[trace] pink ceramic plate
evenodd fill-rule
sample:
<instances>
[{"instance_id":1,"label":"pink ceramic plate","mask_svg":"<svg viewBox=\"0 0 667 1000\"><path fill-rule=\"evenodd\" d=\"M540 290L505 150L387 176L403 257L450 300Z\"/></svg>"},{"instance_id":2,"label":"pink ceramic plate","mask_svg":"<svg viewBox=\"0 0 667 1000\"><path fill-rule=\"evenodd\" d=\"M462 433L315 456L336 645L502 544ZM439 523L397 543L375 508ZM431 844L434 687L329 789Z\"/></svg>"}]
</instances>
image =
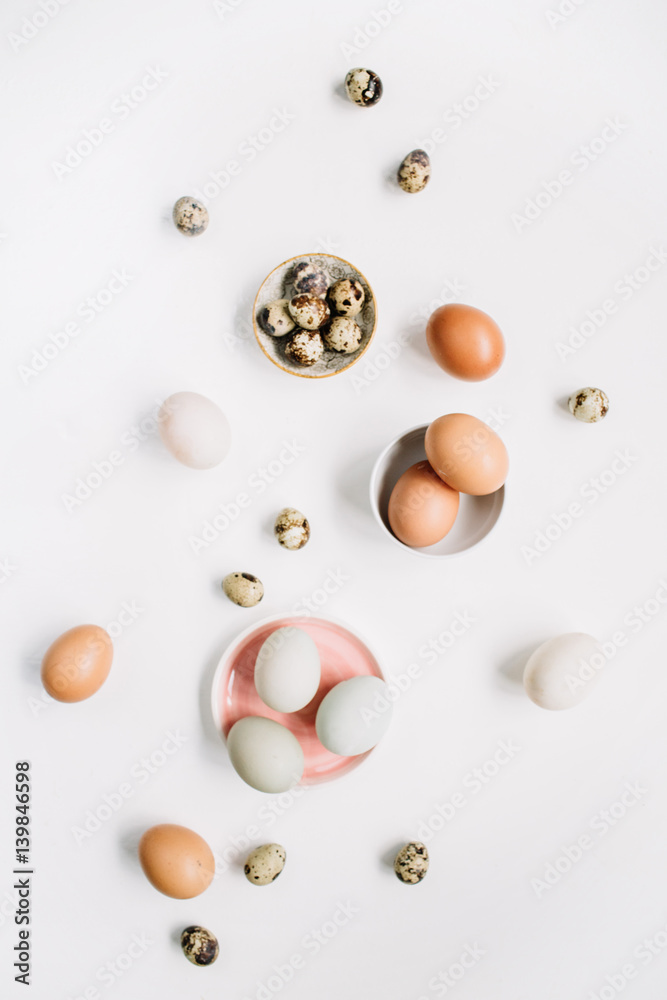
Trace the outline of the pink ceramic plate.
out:
<instances>
[{"instance_id":1,"label":"pink ceramic plate","mask_svg":"<svg viewBox=\"0 0 667 1000\"><path fill-rule=\"evenodd\" d=\"M276 720L292 731L303 747L305 762L302 784L314 784L341 776L360 764L371 751L354 757L340 757L326 750L316 737L315 718L319 704L331 688L341 681L360 675L372 675L384 679L379 664L364 642L342 625L330 620L300 616L281 616L266 619L242 633L222 656L213 680L212 705L214 720L225 738L235 722L249 715L260 715ZM317 645L321 660L322 674L319 689L310 703L297 713L283 714L272 710L261 701L254 687L254 665L259 648L272 632L283 626L297 626L309 634Z\"/></svg>"}]
</instances>

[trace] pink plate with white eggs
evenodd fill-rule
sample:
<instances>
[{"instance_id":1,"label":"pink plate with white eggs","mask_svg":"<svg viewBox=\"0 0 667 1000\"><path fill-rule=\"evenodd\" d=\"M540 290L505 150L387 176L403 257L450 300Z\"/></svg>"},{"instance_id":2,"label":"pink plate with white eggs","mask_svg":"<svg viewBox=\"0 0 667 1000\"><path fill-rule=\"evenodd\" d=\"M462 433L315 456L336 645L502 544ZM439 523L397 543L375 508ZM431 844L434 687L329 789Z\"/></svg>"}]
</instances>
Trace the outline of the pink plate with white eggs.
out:
<instances>
[{"instance_id":1,"label":"pink plate with white eggs","mask_svg":"<svg viewBox=\"0 0 667 1000\"><path fill-rule=\"evenodd\" d=\"M259 715L275 720L289 729L300 742L306 763L301 784L310 785L337 778L358 766L371 751L351 757L343 757L330 753L318 740L315 728L317 710L324 696L339 682L358 676L375 676L384 680L380 666L364 641L343 625L330 619L293 615L278 615L263 620L242 632L223 654L215 673L212 689L212 708L215 724L225 739L236 721L250 715ZM298 712L286 714L271 710L258 696L254 682L254 668L258 651L270 634L284 626L295 626L306 632L317 645L321 662L321 680L317 693L310 703Z\"/></svg>"}]
</instances>

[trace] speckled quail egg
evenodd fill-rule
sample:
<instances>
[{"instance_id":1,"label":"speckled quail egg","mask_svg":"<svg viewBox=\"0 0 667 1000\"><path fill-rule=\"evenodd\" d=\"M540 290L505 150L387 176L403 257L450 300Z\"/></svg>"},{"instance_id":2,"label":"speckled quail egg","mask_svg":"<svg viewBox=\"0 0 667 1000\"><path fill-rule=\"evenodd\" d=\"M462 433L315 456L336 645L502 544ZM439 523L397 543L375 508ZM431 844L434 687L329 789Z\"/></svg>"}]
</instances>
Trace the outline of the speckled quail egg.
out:
<instances>
[{"instance_id":1,"label":"speckled quail egg","mask_svg":"<svg viewBox=\"0 0 667 1000\"><path fill-rule=\"evenodd\" d=\"M244 867L245 876L252 884L261 886L269 884L276 880L283 870L286 859L286 850L279 844L272 843L263 845L255 849L248 855Z\"/></svg>"},{"instance_id":2,"label":"speckled quail egg","mask_svg":"<svg viewBox=\"0 0 667 1000\"><path fill-rule=\"evenodd\" d=\"M222 588L226 596L234 603L242 607L253 607L261 601L264 595L264 588L262 582L254 575L243 572L234 572L227 575L222 582Z\"/></svg>"},{"instance_id":3,"label":"speckled quail egg","mask_svg":"<svg viewBox=\"0 0 667 1000\"><path fill-rule=\"evenodd\" d=\"M296 325L288 309L289 303L289 299L279 299L270 303L261 310L259 319L262 327L269 335L276 337L281 337L293 331Z\"/></svg>"},{"instance_id":4,"label":"speckled quail egg","mask_svg":"<svg viewBox=\"0 0 667 1000\"><path fill-rule=\"evenodd\" d=\"M295 267L293 273L293 286L296 294L310 294L321 298L326 295L329 284L328 278L323 271L310 261L301 261Z\"/></svg>"},{"instance_id":5,"label":"speckled quail egg","mask_svg":"<svg viewBox=\"0 0 667 1000\"><path fill-rule=\"evenodd\" d=\"M406 884L415 884L423 880L428 870L429 864L429 858L426 846L420 842L408 842L398 853L394 862L394 870L399 880Z\"/></svg>"},{"instance_id":6,"label":"speckled quail egg","mask_svg":"<svg viewBox=\"0 0 667 1000\"><path fill-rule=\"evenodd\" d=\"M329 288L328 297L335 313L341 316L353 317L359 314L364 304L365 294L363 287L357 279L347 278L336 282Z\"/></svg>"},{"instance_id":7,"label":"speckled quail egg","mask_svg":"<svg viewBox=\"0 0 667 1000\"><path fill-rule=\"evenodd\" d=\"M431 175L431 166L429 156L424 150L417 149L410 152L403 160L398 170L397 175L399 186L408 193L418 193L426 187Z\"/></svg>"},{"instance_id":8,"label":"speckled quail egg","mask_svg":"<svg viewBox=\"0 0 667 1000\"><path fill-rule=\"evenodd\" d=\"M308 367L316 364L323 354L324 347L321 335L316 329L312 331L300 329L291 336L285 346L285 354L288 359L301 366Z\"/></svg>"},{"instance_id":9,"label":"speckled quail egg","mask_svg":"<svg viewBox=\"0 0 667 1000\"><path fill-rule=\"evenodd\" d=\"M181 935L181 947L186 958L192 963L199 966L208 966L215 962L219 954L219 945L216 937L207 929L198 925L192 925L185 928Z\"/></svg>"},{"instance_id":10,"label":"speckled quail egg","mask_svg":"<svg viewBox=\"0 0 667 1000\"><path fill-rule=\"evenodd\" d=\"M609 400L606 394L598 388L588 387L579 390L569 397L568 404L570 412L580 421L589 423L598 422L605 417L609 409Z\"/></svg>"},{"instance_id":11,"label":"speckled quail egg","mask_svg":"<svg viewBox=\"0 0 667 1000\"><path fill-rule=\"evenodd\" d=\"M311 331L319 329L330 317L330 309L324 300L315 295L304 293L293 296L289 303L289 311L296 324L303 329Z\"/></svg>"},{"instance_id":12,"label":"speckled quail egg","mask_svg":"<svg viewBox=\"0 0 667 1000\"><path fill-rule=\"evenodd\" d=\"M204 205L190 196L183 196L175 203L172 214L174 223L180 232L188 236L197 236L205 231L209 222L209 213Z\"/></svg>"},{"instance_id":13,"label":"speckled quail egg","mask_svg":"<svg viewBox=\"0 0 667 1000\"><path fill-rule=\"evenodd\" d=\"M310 525L305 515L295 508L287 507L280 511L275 521L274 530L275 535L281 546L290 550L297 550L303 548L310 538Z\"/></svg>"},{"instance_id":14,"label":"speckled quail egg","mask_svg":"<svg viewBox=\"0 0 667 1000\"><path fill-rule=\"evenodd\" d=\"M322 334L324 343L327 348L341 353L350 354L355 352L358 348L363 335L362 331L354 319L342 315L334 318Z\"/></svg>"},{"instance_id":15,"label":"speckled quail egg","mask_svg":"<svg viewBox=\"0 0 667 1000\"><path fill-rule=\"evenodd\" d=\"M345 86L347 94L350 100L361 107L371 107L379 101L383 92L382 82L376 73L366 68L354 68L347 73L345 80Z\"/></svg>"}]
</instances>

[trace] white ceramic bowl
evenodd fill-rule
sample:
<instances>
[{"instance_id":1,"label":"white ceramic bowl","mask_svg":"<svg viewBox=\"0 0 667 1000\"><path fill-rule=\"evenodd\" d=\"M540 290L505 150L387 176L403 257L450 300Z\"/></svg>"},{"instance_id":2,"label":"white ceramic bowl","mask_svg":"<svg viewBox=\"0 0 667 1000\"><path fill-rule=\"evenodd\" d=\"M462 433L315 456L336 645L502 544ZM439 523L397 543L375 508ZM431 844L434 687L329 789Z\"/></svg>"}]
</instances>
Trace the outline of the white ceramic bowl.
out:
<instances>
[{"instance_id":1,"label":"white ceramic bowl","mask_svg":"<svg viewBox=\"0 0 667 1000\"><path fill-rule=\"evenodd\" d=\"M382 530L395 545L408 552L425 557L443 557L461 554L477 544L488 535L499 519L505 496L505 485L494 493L483 496L473 496L461 493L459 510L454 525L448 534L439 542L426 548L413 548L402 543L391 531L388 518L388 504L393 488L400 477L411 465L426 459L424 440L428 425L421 425L410 430L393 440L378 457L372 472L370 486L370 499L374 515Z\"/></svg>"},{"instance_id":2,"label":"white ceramic bowl","mask_svg":"<svg viewBox=\"0 0 667 1000\"><path fill-rule=\"evenodd\" d=\"M305 254L290 259L279 265L265 278L257 294L253 308L253 329L259 346L272 363L284 371L296 376L314 379L333 376L348 369L360 359L369 347L377 325L377 308L374 294L364 275L342 258L327 254ZM327 350L316 364L309 367L301 366L286 357L284 348L289 336L273 337L263 329L258 318L263 308L273 300L292 297L294 293L292 285L292 275L295 265L302 261L312 262L327 275L330 284L344 278L358 279L364 289L365 299L362 310L354 319L362 330L362 339L358 348L354 353L348 354Z\"/></svg>"}]
</instances>

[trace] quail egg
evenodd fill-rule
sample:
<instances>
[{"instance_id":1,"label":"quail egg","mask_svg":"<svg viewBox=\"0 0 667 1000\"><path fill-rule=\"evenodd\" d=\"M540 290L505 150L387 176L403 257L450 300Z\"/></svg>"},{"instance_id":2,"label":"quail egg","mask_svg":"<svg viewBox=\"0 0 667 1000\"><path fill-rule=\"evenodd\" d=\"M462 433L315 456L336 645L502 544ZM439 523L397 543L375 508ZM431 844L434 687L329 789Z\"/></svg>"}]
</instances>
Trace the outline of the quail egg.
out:
<instances>
[{"instance_id":1,"label":"quail egg","mask_svg":"<svg viewBox=\"0 0 667 1000\"><path fill-rule=\"evenodd\" d=\"M251 884L263 886L272 883L282 873L286 859L286 850L279 844L272 843L263 845L255 849L248 855L244 867L245 876Z\"/></svg>"},{"instance_id":2,"label":"quail egg","mask_svg":"<svg viewBox=\"0 0 667 1000\"><path fill-rule=\"evenodd\" d=\"M394 870L399 880L406 884L415 884L423 880L428 870L429 864L429 858L426 846L420 842L408 842L398 853L394 862Z\"/></svg>"},{"instance_id":3,"label":"quail egg","mask_svg":"<svg viewBox=\"0 0 667 1000\"><path fill-rule=\"evenodd\" d=\"M359 314L364 304L365 294L363 287L357 279L347 278L335 282L329 289L328 297L332 305L334 312L341 316L353 317Z\"/></svg>"},{"instance_id":4,"label":"quail egg","mask_svg":"<svg viewBox=\"0 0 667 1000\"><path fill-rule=\"evenodd\" d=\"M350 354L357 350L363 336L362 331L354 319L343 316L338 316L333 319L329 325L323 332L323 339L326 347L339 353Z\"/></svg>"},{"instance_id":5,"label":"quail egg","mask_svg":"<svg viewBox=\"0 0 667 1000\"><path fill-rule=\"evenodd\" d=\"M431 166L429 156L424 150L417 149L410 152L403 160L398 170L397 177L399 185L403 190L409 193L418 193L426 187L431 175Z\"/></svg>"},{"instance_id":6,"label":"quail egg","mask_svg":"<svg viewBox=\"0 0 667 1000\"><path fill-rule=\"evenodd\" d=\"M319 329L330 318L330 309L324 300L315 295L304 293L294 296L289 303L289 311L296 324L303 329L311 331Z\"/></svg>"},{"instance_id":7,"label":"quail egg","mask_svg":"<svg viewBox=\"0 0 667 1000\"><path fill-rule=\"evenodd\" d=\"M285 346L285 356L295 363L304 367L309 367L317 363L324 351L324 347L321 335L317 330L312 331L300 329L290 337Z\"/></svg>"},{"instance_id":8,"label":"quail egg","mask_svg":"<svg viewBox=\"0 0 667 1000\"><path fill-rule=\"evenodd\" d=\"M198 925L192 925L185 928L181 935L181 947L186 958L192 963L199 966L207 966L213 964L219 955L219 945L216 937L207 929Z\"/></svg>"},{"instance_id":9,"label":"quail egg","mask_svg":"<svg viewBox=\"0 0 667 1000\"><path fill-rule=\"evenodd\" d=\"M277 337L281 337L293 331L296 325L288 309L289 303L289 299L280 299L272 302L262 309L259 317L261 325L266 332L272 336Z\"/></svg>"},{"instance_id":10,"label":"quail egg","mask_svg":"<svg viewBox=\"0 0 667 1000\"><path fill-rule=\"evenodd\" d=\"M609 399L603 391L597 388L589 387L582 389L571 395L568 401L569 410L579 421L590 423L598 422L605 417L609 409Z\"/></svg>"},{"instance_id":11,"label":"quail egg","mask_svg":"<svg viewBox=\"0 0 667 1000\"><path fill-rule=\"evenodd\" d=\"M345 80L345 86L347 95L352 102L362 107L370 107L378 103L383 93L382 83L379 77L375 72L364 68L354 68L347 73Z\"/></svg>"},{"instance_id":12,"label":"quail egg","mask_svg":"<svg viewBox=\"0 0 667 1000\"><path fill-rule=\"evenodd\" d=\"M174 223L180 232L188 236L197 236L205 231L209 222L209 213L204 205L190 196L183 196L175 203L172 214Z\"/></svg>"},{"instance_id":13,"label":"quail egg","mask_svg":"<svg viewBox=\"0 0 667 1000\"><path fill-rule=\"evenodd\" d=\"M264 595L264 588L262 582L254 575L242 572L234 572L227 575L222 582L222 588L226 596L234 603L242 607L252 607L257 605L262 599Z\"/></svg>"},{"instance_id":14,"label":"quail egg","mask_svg":"<svg viewBox=\"0 0 667 1000\"><path fill-rule=\"evenodd\" d=\"M326 295L329 283L327 277L322 270L317 267L310 261L301 261L295 267L293 273L293 286L296 294L310 294L319 297L323 297Z\"/></svg>"},{"instance_id":15,"label":"quail egg","mask_svg":"<svg viewBox=\"0 0 667 1000\"><path fill-rule=\"evenodd\" d=\"M275 535L281 546L290 550L297 550L303 548L310 538L310 526L308 520L301 512L294 508L287 507L280 511L275 521L274 530Z\"/></svg>"}]
</instances>

